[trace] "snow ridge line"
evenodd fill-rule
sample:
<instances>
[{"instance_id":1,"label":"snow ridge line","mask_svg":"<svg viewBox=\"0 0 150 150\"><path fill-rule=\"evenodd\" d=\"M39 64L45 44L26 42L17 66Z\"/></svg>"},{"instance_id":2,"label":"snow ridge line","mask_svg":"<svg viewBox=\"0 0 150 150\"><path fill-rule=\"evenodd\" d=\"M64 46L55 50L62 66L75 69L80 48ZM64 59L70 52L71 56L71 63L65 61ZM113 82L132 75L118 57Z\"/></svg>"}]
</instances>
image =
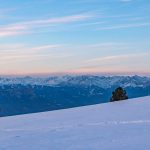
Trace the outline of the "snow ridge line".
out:
<instances>
[{"instance_id":1,"label":"snow ridge line","mask_svg":"<svg viewBox=\"0 0 150 150\"><path fill-rule=\"evenodd\" d=\"M0 132L8 132L23 131L35 131L39 130L44 131L58 131L60 130L73 128L77 127L92 126L98 126L102 125L100 126L111 125L118 125L123 124L121 125L130 124L139 124L148 123L149 125L150 121L150 120L135 120L131 121L111 121L101 122L93 123L81 124L77 124L72 126L66 125L62 125L57 127L41 128L37 128L31 129L33 128L29 129L1 129Z\"/></svg>"},{"instance_id":2,"label":"snow ridge line","mask_svg":"<svg viewBox=\"0 0 150 150\"><path fill-rule=\"evenodd\" d=\"M96 125L94 126L99 125L114 125L127 124L137 124L150 123L150 120L135 120L131 121L109 121L105 122L93 123L89 123L86 125Z\"/></svg>"}]
</instances>

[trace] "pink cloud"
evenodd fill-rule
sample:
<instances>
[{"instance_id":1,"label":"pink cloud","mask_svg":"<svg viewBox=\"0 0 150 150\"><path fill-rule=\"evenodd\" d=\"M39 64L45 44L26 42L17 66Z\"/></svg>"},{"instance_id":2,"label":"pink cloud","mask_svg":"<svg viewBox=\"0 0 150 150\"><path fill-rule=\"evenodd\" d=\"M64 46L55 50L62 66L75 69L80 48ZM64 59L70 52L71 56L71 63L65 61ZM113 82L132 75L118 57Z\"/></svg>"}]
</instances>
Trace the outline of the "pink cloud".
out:
<instances>
[{"instance_id":1,"label":"pink cloud","mask_svg":"<svg viewBox=\"0 0 150 150\"><path fill-rule=\"evenodd\" d=\"M65 23L69 23L73 22L82 21L87 19L91 17L90 15L80 14L79 15L75 15L60 17L52 18L48 19L38 20L22 22L11 24L5 26L1 26L0 29L0 37L20 35L20 34L24 34L30 32L30 30L35 29L33 28L41 27L49 25L51 25L55 26L59 24Z\"/></svg>"}]
</instances>

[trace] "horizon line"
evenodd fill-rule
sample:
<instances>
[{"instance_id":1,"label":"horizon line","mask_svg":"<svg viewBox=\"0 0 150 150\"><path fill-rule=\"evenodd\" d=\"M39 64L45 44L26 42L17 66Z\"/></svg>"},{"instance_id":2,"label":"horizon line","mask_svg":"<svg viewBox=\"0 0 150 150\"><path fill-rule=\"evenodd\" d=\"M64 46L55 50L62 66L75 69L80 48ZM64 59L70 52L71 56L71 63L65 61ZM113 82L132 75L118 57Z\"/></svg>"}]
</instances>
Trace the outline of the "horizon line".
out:
<instances>
[{"instance_id":1,"label":"horizon line","mask_svg":"<svg viewBox=\"0 0 150 150\"><path fill-rule=\"evenodd\" d=\"M96 75L111 76L136 76L134 75L143 76L150 76L150 73L148 72L48 72L42 73L43 72L39 73L15 73L17 74L13 73L0 73L0 76L57 76L72 75Z\"/></svg>"}]
</instances>

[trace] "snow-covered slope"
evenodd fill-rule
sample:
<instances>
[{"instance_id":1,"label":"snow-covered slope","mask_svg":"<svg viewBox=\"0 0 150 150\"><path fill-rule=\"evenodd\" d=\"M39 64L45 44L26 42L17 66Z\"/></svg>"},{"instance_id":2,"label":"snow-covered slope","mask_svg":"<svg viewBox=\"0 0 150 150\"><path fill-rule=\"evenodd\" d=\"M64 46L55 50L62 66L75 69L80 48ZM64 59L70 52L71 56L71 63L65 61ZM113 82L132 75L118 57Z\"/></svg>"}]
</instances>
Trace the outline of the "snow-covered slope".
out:
<instances>
[{"instance_id":1,"label":"snow-covered slope","mask_svg":"<svg viewBox=\"0 0 150 150\"><path fill-rule=\"evenodd\" d=\"M150 148L150 96L148 97L139 98L136 100L132 100L116 102L105 104L75 108L50 112L41 113L9 117L0 118L0 150L143 150L149 150Z\"/></svg>"}]
</instances>

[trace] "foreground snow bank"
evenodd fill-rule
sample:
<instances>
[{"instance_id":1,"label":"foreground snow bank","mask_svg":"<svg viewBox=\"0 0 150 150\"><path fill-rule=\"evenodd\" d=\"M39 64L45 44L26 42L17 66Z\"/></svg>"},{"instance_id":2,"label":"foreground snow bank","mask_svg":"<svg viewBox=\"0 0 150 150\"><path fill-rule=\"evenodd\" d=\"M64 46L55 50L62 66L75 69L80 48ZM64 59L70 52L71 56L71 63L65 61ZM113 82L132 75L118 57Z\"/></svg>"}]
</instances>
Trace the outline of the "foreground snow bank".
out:
<instances>
[{"instance_id":1,"label":"foreground snow bank","mask_svg":"<svg viewBox=\"0 0 150 150\"><path fill-rule=\"evenodd\" d=\"M149 150L150 148L150 95L149 97L145 97L132 100L116 102L105 104L75 108L71 109L49 112L25 115L0 118L0 150L101 150L99 149L106 150L142 150L140 149Z\"/></svg>"}]
</instances>

